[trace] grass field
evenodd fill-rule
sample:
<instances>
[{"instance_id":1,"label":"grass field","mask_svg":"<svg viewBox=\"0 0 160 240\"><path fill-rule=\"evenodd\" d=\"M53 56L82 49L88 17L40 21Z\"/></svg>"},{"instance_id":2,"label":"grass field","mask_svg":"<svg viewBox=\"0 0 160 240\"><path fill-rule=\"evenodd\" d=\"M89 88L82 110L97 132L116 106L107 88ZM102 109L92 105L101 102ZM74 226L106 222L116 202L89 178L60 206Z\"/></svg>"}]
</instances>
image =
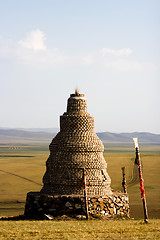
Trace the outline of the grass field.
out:
<instances>
[{"instance_id":1,"label":"grass field","mask_svg":"<svg viewBox=\"0 0 160 240\"><path fill-rule=\"evenodd\" d=\"M93 239L100 240L111 239L140 240L138 239L159 240L160 238L160 220L151 220L147 225L140 220L132 220L104 221L96 220L94 221L19 221L1 222L0 227L0 240L23 240L32 239L37 240L41 239L72 240L78 239L93 240Z\"/></svg>"},{"instance_id":2,"label":"grass field","mask_svg":"<svg viewBox=\"0 0 160 240\"><path fill-rule=\"evenodd\" d=\"M45 163L49 155L48 144L31 144L27 143L22 145L14 145L6 144L0 145L0 216L7 216L23 214L26 195L28 191L39 191L42 186L42 178L45 172ZM130 200L131 218L139 219L143 219L142 202L140 196L139 184L134 177L134 173L135 169L134 162L135 157L133 144L113 144L109 143L105 145L105 151L104 155L108 165L108 172L112 180L112 183L111 187L115 190L122 190L121 184L122 180L121 167L126 166L126 176L128 184L128 191ZM150 218L160 218L160 180L159 176L160 170L160 144L154 145L144 145L140 146L141 157L143 164L143 172L149 215Z\"/></svg>"}]
</instances>

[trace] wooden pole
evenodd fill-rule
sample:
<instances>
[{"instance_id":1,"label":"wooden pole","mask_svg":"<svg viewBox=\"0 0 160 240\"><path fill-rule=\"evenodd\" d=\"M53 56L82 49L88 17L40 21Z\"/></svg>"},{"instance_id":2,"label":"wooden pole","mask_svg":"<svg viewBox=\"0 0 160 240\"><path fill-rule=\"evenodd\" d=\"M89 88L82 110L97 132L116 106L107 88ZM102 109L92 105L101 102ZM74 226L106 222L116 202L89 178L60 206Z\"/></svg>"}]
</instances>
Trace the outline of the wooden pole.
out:
<instances>
[{"instance_id":1,"label":"wooden pole","mask_svg":"<svg viewBox=\"0 0 160 240\"><path fill-rule=\"evenodd\" d=\"M143 182L144 182L142 174L142 168L141 164L140 155L138 144L137 138L135 138L133 139L135 143L136 155L135 162L138 166L139 176L140 183L141 197L143 204L144 215L144 219L145 223L148 223L148 215L147 206L146 199L146 195Z\"/></svg>"},{"instance_id":2,"label":"wooden pole","mask_svg":"<svg viewBox=\"0 0 160 240\"><path fill-rule=\"evenodd\" d=\"M85 170L86 169L82 168L83 174L83 180L84 194L85 206L86 220L88 220L88 201L87 196L86 181L86 175Z\"/></svg>"},{"instance_id":3,"label":"wooden pole","mask_svg":"<svg viewBox=\"0 0 160 240\"><path fill-rule=\"evenodd\" d=\"M122 184L124 192L125 193L127 193L126 178L125 177L125 167L122 167L122 175L123 177Z\"/></svg>"}]
</instances>

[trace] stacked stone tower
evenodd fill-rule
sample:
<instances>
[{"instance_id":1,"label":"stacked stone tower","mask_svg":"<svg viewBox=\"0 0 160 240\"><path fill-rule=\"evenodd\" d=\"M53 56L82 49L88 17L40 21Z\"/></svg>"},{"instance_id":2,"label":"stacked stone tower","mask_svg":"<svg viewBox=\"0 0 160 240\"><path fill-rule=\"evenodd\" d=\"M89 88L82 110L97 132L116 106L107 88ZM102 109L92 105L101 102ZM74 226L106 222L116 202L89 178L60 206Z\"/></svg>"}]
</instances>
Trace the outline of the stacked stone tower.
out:
<instances>
[{"instance_id":1,"label":"stacked stone tower","mask_svg":"<svg viewBox=\"0 0 160 240\"><path fill-rule=\"evenodd\" d=\"M82 176L82 168L84 168L86 172L87 190L88 195L99 195L103 196L112 193L110 187L111 181L109 176L107 172L107 164L103 156L104 147L101 141L96 134L94 130L94 119L87 111L87 105L86 100L83 94L79 94L76 90L75 94L71 94L69 100L68 98L67 110L60 118L60 131L52 141L49 147L50 151L50 155L46 163L47 170L43 178L44 186L40 192L55 195L83 195Z\"/></svg>"},{"instance_id":2,"label":"stacked stone tower","mask_svg":"<svg viewBox=\"0 0 160 240\"><path fill-rule=\"evenodd\" d=\"M105 218L111 217L114 215L129 216L129 204L127 194L118 192L112 192L110 187L111 181L107 171L107 164L103 156L104 147L101 141L96 134L94 130L94 119L87 111L87 104L84 95L76 91L75 94L71 94L67 104L67 110L60 118L60 131L52 141L49 147L50 151L49 157L46 163L46 171L43 178L43 187L40 192L29 192L27 196L24 215L30 219L43 219L47 217L52 219L67 216L74 218L80 216L85 217L85 215L91 217L100 217ZM83 183L83 172L85 171L86 181L86 187L85 191ZM88 200L86 197L86 189L87 190Z\"/></svg>"}]
</instances>

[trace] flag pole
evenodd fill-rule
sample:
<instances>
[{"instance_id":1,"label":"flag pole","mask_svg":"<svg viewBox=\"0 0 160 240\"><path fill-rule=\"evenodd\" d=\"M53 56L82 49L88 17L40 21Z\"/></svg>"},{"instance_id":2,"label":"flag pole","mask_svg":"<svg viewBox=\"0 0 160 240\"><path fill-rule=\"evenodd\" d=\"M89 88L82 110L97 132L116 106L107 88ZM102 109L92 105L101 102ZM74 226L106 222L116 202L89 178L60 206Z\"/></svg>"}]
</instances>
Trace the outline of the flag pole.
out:
<instances>
[{"instance_id":1,"label":"flag pole","mask_svg":"<svg viewBox=\"0 0 160 240\"><path fill-rule=\"evenodd\" d=\"M86 169L82 168L83 174L83 184L84 194L85 206L86 220L88 220L88 201L87 196L86 181L86 175L85 170Z\"/></svg>"},{"instance_id":2,"label":"flag pole","mask_svg":"<svg viewBox=\"0 0 160 240\"><path fill-rule=\"evenodd\" d=\"M142 174L142 168L141 164L140 155L138 143L138 139L137 138L133 138L133 140L135 144L136 155L135 162L138 166L139 176L140 183L141 197L143 204L144 215L144 219L145 223L148 223L148 215L147 206L146 199L146 195L143 182L144 182Z\"/></svg>"},{"instance_id":3,"label":"flag pole","mask_svg":"<svg viewBox=\"0 0 160 240\"><path fill-rule=\"evenodd\" d=\"M122 184L124 192L125 193L127 193L126 178L125 175L125 167L122 167L122 173L123 179Z\"/></svg>"}]
</instances>

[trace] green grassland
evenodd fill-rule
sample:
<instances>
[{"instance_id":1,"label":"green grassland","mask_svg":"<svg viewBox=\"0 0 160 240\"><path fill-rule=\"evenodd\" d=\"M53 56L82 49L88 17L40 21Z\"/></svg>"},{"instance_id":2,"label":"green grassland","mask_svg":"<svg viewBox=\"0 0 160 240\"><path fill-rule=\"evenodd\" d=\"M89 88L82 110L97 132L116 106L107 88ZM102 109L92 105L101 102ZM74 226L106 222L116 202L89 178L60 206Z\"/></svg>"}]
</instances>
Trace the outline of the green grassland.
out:
<instances>
[{"instance_id":1,"label":"green grassland","mask_svg":"<svg viewBox=\"0 0 160 240\"><path fill-rule=\"evenodd\" d=\"M152 220L147 224L140 220L126 220L102 221L98 220L88 221L19 221L1 222L0 227L0 240L11 240L32 239L37 240L42 239L71 240L80 239L91 240L95 239L100 240L110 239L119 240L119 239L136 240L141 239L156 240L160 239L160 220Z\"/></svg>"},{"instance_id":2,"label":"green grassland","mask_svg":"<svg viewBox=\"0 0 160 240\"><path fill-rule=\"evenodd\" d=\"M7 216L23 214L24 210L25 200L27 192L32 191L39 191L42 187L42 178L45 172L45 163L49 155L48 144L37 143L33 143L11 145L7 144L0 145L0 216ZM128 185L128 191L130 200L131 218L138 219L143 219L142 202L140 196L139 184L135 178L134 180L134 172L136 167L134 164L135 153L133 144L107 143L106 142L104 156L108 165L108 172L112 181L111 188L117 191L122 191L121 183L122 179L121 167L126 166L126 177ZM160 218L160 179L159 175L160 171L160 144L151 145L143 144L140 146L141 158L143 165L143 172L149 215L150 218ZM58 239L70 239L66 237Z\"/></svg>"}]
</instances>

